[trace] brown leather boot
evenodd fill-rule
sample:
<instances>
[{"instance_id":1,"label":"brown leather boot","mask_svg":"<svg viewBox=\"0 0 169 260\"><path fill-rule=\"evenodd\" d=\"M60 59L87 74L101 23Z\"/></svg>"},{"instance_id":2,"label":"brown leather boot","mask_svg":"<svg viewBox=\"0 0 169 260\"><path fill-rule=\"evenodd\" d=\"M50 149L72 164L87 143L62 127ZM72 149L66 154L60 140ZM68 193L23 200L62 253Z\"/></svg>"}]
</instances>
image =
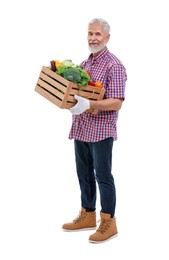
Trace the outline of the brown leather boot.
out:
<instances>
[{"instance_id":1,"label":"brown leather boot","mask_svg":"<svg viewBox=\"0 0 169 260\"><path fill-rule=\"evenodd\" d=\"M86 230L95 229L96 227L96 212L86 212L86 209L84 208L82 208L79 215L75 218L72 222L63 224L62 229L66 231L75 231Z\"/></svg>"},{"instance_id":2,"label":"brown leather boot","mask_svg":"<svg viewBox=\"0 0 169 260\"><path fill-rule=\"evenodd\" d=\"M92 234L89 238L89 242L98 243L104 242L116 236L117 236L118 230L117 232L116 220L114 216L112 219L110 214L103 213L101 212L100 214L101 218L101 222L99 227L94 234Z\"/></svg>"}]
</instances>

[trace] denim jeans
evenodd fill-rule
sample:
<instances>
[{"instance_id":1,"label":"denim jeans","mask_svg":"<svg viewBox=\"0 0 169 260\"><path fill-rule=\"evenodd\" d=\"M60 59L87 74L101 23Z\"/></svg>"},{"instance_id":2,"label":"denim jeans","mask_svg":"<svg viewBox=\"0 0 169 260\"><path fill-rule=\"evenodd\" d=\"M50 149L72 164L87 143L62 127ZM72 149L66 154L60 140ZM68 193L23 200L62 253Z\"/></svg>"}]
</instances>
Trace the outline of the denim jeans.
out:
<instances>
[{"instance_id":1,"label":"denim jeans","mask_svg":"<svg viewBox=\"0 0 169 260\"><path fill-rule=\"evenodd\" d=\"M101 207L100 211L102 212L111 214L113 218L115 213L116 199L116 193L113 175L112 174L112 156L113 142L113 138L108 138L98 142L93 143L74 140L75 150L76 169L80 187L81 193L81 206L88 211L94 211L96 208L96 203L97 183L98 185L98 189L100 193L100 201Z\"/></svg>"}]
</instances>

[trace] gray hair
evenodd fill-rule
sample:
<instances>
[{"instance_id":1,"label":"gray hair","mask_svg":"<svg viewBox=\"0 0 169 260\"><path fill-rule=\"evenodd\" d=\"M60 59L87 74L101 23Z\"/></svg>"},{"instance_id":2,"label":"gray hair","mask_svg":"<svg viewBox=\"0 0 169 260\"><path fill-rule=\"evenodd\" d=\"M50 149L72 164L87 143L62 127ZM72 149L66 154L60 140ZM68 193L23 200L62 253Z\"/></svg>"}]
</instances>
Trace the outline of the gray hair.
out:
<instances>
[{"instance_id":1,"label":"gray hair","mask_svg":"<svg viewBox=\"0 0 169 260\"><path fill-rule=\"evenodd\" d=\"M101 24L103 26L104 30L105 33L108 34L110 33L110 26L107 21L101 18L95 18L91 20L88 24L89 25L91 25L95 23Z\"/></svg>"}]
</instances>

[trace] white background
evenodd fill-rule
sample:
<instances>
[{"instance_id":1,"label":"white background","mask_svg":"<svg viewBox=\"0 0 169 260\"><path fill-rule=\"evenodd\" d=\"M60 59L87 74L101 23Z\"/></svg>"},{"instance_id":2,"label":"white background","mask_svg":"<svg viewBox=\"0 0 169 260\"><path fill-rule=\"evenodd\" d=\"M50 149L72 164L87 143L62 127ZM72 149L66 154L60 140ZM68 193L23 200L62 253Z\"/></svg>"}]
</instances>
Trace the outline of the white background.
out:
<instances>
[{"instance_id":1,"label":"white background","mask_svg":"<svg viewBox=\"0 0 169 260\"><path fill-rule=\"evenodd\" d=\"M0 31L1 35L0 46L0 198L0 259L48 260L69 258L74 259L85 259L101 257L118 260L123 259L138 260L155 259L169 260L168 243L169 225L168 200L169 196L168 179L169 168L168 163L169 132L168 121L169 53L168 26L169 22L167 0L156 1L146 0L139 1L129 0L111 0L82 2L77 0L51 1L13 1L7 0L0 3ZM87 34L87 22L94 17L101 17L107 19L111 26L111 38L107 47L118 57L122 60L127 69L128 75L126 91L126 99L120 113L118 124L118 141L114 144L113 157L113 173L115 178L117 191L117 208L116 212L119 234L117 238L101 245L88 244L88 237L92 231L69 233L62 232L61 227L64 222L72 220L80 211L80 194L75 170L73 142L68 139L68 135L71 124L71 115L69 111L60 109L38 94L34 90L42 65L48 66L51 59L71 59L77 64L88 57ZM97 206L97 218L99 219L100 205L98 197Z\"/></svg>"}]
</instances>

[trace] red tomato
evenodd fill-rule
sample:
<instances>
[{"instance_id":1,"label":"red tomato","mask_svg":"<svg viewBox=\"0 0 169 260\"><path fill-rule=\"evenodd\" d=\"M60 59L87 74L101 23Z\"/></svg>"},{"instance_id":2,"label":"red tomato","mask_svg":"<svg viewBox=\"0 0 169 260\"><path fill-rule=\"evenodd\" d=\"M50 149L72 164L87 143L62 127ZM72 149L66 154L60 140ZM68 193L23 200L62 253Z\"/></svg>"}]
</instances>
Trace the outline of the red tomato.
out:
<instances>
[{"instance_id":1,"label":"red tomato","mask_svg":"<svg viewBox=\"0 0 169 260\"><path fill-rule=\"evenodd\" d=\"M95 82L91 81L90 80L88 84L92 86L95 86Z\"/></svg>"}]
</instances>

